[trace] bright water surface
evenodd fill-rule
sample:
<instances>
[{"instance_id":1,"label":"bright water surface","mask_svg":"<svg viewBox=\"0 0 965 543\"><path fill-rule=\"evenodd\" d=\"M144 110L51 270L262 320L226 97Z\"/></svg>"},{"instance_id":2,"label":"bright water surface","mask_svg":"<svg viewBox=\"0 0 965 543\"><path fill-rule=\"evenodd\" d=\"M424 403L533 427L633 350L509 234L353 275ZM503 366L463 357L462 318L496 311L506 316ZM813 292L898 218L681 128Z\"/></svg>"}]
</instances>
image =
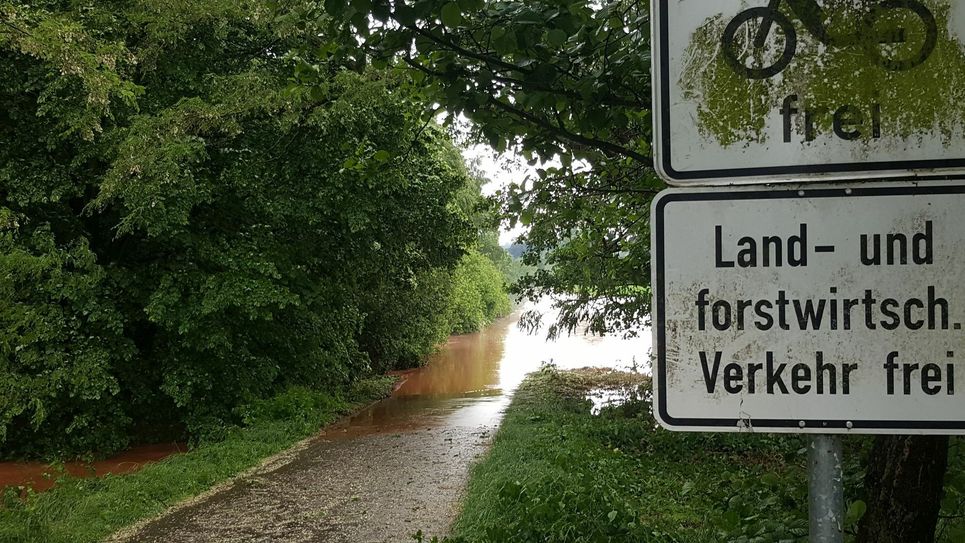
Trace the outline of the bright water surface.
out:
<instances>
[{"instance_id":1,"label":"bright water surface","mask_svg":"<svg viewBox=\"0 0 965 543\"><path fill-rule=\"evenodd\" d=\"M480 426L497 424L514 391L527 374L538 370L543 363L552 363L562 369L597 367L628 369L634 366L643 370L649 368L651 337L649 330L642 330L637 338L624 339L620 336L599 337L580 334L562 337L552 341L545 340L545 330L532 335L518 327L521 310L478 333L452 337L431 359L425 367L405 374L405 380L392 396L354 417L339 429L350 435L399 431L416 427ZM547 301L536 307L545 313L543 322L553 322L555 316Z\"/></svg>"}]
</instances>

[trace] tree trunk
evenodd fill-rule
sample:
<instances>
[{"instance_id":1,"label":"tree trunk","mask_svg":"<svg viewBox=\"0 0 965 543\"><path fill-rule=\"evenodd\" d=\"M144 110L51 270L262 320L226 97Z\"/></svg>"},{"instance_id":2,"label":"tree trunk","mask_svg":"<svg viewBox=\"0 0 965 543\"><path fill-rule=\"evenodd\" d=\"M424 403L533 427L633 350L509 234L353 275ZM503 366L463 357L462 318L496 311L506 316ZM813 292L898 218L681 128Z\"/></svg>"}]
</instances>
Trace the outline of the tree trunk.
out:
<instances>
[{"instance_id":1,"label":"tree trunk","mask_svg":"<svg viewBox=\"0 0 965 543\"><path fill-rule=\"evenodd\" d=\"M933 543L942 497L943 481L947 466L949 438L944 436L881 436L876 438L871 453L865 481L868 510L860 522L857 542L862 543Z\"/></svg>"}]
</instances>

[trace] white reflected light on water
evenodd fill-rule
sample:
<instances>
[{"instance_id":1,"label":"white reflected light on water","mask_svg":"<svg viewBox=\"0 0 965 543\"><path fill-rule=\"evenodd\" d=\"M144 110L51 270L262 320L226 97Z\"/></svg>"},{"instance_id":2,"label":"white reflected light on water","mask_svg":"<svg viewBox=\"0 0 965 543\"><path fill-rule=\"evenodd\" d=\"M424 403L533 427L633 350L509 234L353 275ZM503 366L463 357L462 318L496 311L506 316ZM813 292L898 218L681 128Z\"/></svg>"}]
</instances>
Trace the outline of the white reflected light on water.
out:
<instances>
[{"instance_id":1,"label":"white reflected light on water","mask_svg":"<svg viewBox=\"0 0 965 543\"><path fill-rule=\"evenodd\" d=\"M504 341L504 359L499 367L499 376L496 386L506 392L511 392L519 385L528 373L538 370L543 363L552 363L561 369L575 369L585 367L602 367L628 370L634 365L641 371L648 370L651 344L650 330L642 330L637 338L624 339L620 336L594 336L579 334L560 337L553 341L545 341L545 330L532 335L514 325L507 331ZM548 313L543 322L552 322L556 313ZM541 310L550 311L549 303L538 306Z\"/></svg>"}]
</instances>

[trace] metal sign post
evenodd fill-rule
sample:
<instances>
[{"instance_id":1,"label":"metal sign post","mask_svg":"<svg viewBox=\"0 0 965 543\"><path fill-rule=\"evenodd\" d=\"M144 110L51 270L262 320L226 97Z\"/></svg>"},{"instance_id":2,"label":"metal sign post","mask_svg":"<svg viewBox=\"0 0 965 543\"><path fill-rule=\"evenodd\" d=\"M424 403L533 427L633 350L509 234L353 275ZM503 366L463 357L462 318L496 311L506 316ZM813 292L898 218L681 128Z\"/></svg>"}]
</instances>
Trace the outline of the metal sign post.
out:
<instances>
[{"instance_id":1,"label":"metal sign post","mask_svg":"<svg viewBox=\"0 0 965 543\"><path fill-rule=\"evenodd\" d=\"M809 529L810 543L842 543L844 522L843 471L842 467L843 457L841 439L836 436L819 434L811 437L809 448Z\"/></svg>"},{"instance_id":2,"label":"metal sign post","mask_svg":"<svg viewBox=\"0 0 965 543\"><path fill-rule=\"evenodd\" d=\"M965 269L965 183L892 183L831 185L672 189L656 197L651 211L655 318L654 413L660 423L671 430L703 432L779 432L812 434L809 457L811 542L842 543L845 520L842 473L841 434L965 434L965 392L962 367L965 356L965 287L951 271Z\"/></svg>"},{"instance_id":3,"label":"metal sign post","mask_svg":"<svg viewBox=\"0 0 965 543\"><path fill-rule=\"evenodd\" d=\"M749 190L699 188L664 191L651 208L654 329L654 414L661 425L674 431L806 433L812 435L809 456L811 543L842 543L844 514L841 441L833 434L965 434L965 333L965 286L957 279L965 266L965 184L944 181L965 176L965 101L959 81L965 79L965 10L953 9L961 0L898 0L871 2L823 2L819 0L652 0L654 160L657 173L670 185L693 187L749 185ZM822 184L828 181L863 182L843 185ZM849 26L834 21L862 21Z\"/></svg>"}]
</instances>

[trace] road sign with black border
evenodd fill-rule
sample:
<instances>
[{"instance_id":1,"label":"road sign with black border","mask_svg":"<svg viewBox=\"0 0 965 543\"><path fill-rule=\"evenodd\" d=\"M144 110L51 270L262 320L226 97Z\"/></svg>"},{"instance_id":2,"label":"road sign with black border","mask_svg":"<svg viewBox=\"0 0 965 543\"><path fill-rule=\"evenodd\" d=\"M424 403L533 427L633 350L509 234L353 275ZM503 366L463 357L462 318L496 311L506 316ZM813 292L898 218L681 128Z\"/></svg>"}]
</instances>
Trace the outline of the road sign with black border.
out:
<instances>
[{"instance_id":1,"label":"road sign with black border","mask_svg":"<svg viewBox=\"0 0 965 543\"><path fill-rule=\"evenodd\" d=\"M949 0L886 0L879 2L819 2L815 0L653 0L655 166L663 178L672 185L730 184L875 179L946 178L965 174L965 3Z\"/></svg>"},{"instance_id":2,"label":"road sign with black border","mask_svg":"<svg viewBox=\"0 0 965 543\"><path fill-rule=\"evenodd\" d=\"M965 270L965 185L931 182L732 188L671 189L660 194L652 206L654 317L654 413L661 424L673 430L735 432L965 434L965 284L954 270Z\"/></svg>"}]
</instances>

